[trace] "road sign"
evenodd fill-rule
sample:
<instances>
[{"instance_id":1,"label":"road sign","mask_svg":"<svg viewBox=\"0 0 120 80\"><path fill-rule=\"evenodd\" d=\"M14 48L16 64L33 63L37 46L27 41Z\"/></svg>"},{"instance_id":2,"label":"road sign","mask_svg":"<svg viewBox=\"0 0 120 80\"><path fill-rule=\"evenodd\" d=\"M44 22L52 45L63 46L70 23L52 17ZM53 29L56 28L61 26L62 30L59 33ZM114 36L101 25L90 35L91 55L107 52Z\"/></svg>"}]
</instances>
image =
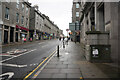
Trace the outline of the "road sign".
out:
<instances>
[{"instance_id":1,"label":"road sign","mask_svg":"<svg viewBox=\"0 0 120 80\"><path fill-rule=\"evenodd\" d=\"M69 31L69 29L66 29L66 31Z\"/></svg>"}]
</instances>

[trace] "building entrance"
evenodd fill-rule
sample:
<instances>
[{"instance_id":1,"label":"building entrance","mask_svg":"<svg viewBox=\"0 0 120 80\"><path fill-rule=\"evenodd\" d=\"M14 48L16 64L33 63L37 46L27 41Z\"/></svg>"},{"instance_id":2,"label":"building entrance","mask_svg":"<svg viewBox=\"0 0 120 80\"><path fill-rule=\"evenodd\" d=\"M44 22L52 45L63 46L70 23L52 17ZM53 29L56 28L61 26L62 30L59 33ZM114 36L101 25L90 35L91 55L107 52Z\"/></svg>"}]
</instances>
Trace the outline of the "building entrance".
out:
<instances>
[{"instance_id":1,"label":"building entrance","mask_svg":"<svg viewBox=\"0 0 120 80\"><path fill-rule=\"evenodd\" d=\"M5 30L4 33L4 44L7 44L8 42L8 31Z\"/></svg>"},{"instance_id":2,"label":"building entrance","mask_svg":"<svg viewBox=\"0 0 120 80\"><path fill-rule=\"evenodd\" d=\"M10 30L10 42L13 42L14 40L14 28L11 27Z\"/></svg>"}]
</instances>

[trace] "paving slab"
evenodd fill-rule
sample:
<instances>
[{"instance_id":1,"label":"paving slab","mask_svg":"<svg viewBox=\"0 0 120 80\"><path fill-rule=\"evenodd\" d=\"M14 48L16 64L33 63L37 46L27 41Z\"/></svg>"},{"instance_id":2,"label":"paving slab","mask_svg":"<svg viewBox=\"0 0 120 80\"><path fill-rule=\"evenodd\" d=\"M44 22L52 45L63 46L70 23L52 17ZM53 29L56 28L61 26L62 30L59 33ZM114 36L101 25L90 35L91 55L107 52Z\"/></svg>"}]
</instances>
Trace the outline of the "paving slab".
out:
<instances>
[{"instance_id":1,"label":"paving slab","mask_svg":"<svg viewBox=\"0 0 120 80\"><path fill-rule=\"evenodd\" d=\"M66 45L65 49L63 48L60 50L60 57L58 58L56 54L47 64L44 69L41 71L41 73L37 76L37 78L43 78L43 77L47 78L50 77L51 80L54 80L55 79L56 80L57 79L57 80L60 79L60 80L83 80L83 79L80 79L80 78L84 78L84 80L109 80L109 78L116 78L117 77L117 73L116 73L118 71L114 70L114 68L111 68L112 67L106 66L104 64L101 63L91 63L86 60L84 56L84 52L83 49L81 48L81 44L77 43L76 44L72 42L69 42L69 45ZM46 76L48 75L48 77L45 77L45 74L47 74ZM110 77L111 75L112 77ZM44 76L42 77L42 76ZM113 72L112 72L113 71Z\"/></svg>"}]
</instances>

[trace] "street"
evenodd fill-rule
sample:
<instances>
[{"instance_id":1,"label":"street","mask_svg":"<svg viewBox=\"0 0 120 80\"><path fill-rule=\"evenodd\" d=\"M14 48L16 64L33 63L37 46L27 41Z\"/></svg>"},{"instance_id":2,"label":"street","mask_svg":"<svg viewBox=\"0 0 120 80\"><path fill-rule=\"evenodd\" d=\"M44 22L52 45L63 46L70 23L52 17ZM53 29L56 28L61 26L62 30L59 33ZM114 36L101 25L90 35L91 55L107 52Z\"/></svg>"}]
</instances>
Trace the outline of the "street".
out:
<instances>
[{"instance_id":1,"label":"street","mask_svg":"<svg viewBox=\"0 0 120 80\"><path fill-rule=\"evenodd\" d=\"M1 62L3 63L1 64L0 65L2 70L2 74L9 72L13 72L14 73L13 78L23 78L26 74L30 72L40 63L54 51L55 51L58 44L60 44L60 41L56 40L48 40L50 41L37 42L24 45L18 45L6 47L10 49L3 48L3 52L5 52L5 50L16 49L25 49L29 50L27 52L16 55L15 55L10 56L12 55L5 56L7 55L2 55L2 57L3 57Z\"/></svg>"}]
</instances>

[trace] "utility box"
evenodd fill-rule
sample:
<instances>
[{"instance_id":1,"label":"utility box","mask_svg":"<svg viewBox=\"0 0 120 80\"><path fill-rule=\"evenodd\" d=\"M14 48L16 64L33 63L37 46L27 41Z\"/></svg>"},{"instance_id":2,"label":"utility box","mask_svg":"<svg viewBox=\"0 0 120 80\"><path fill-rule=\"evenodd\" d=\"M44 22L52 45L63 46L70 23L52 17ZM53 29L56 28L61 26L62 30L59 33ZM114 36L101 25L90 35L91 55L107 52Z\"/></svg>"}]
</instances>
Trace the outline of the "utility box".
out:
<instances>
[{"instance_id":1,"label":"utility box","mask_svg":"<svg viewBox=\"0 0 120 80\"><path fill-rule=\"evenodd\" d=\"M90 50L91 48L90 53L90 62L111 62L110 53L111 55L111 46L109 45L90 45Z\"/></svg>"}]
</instances>

